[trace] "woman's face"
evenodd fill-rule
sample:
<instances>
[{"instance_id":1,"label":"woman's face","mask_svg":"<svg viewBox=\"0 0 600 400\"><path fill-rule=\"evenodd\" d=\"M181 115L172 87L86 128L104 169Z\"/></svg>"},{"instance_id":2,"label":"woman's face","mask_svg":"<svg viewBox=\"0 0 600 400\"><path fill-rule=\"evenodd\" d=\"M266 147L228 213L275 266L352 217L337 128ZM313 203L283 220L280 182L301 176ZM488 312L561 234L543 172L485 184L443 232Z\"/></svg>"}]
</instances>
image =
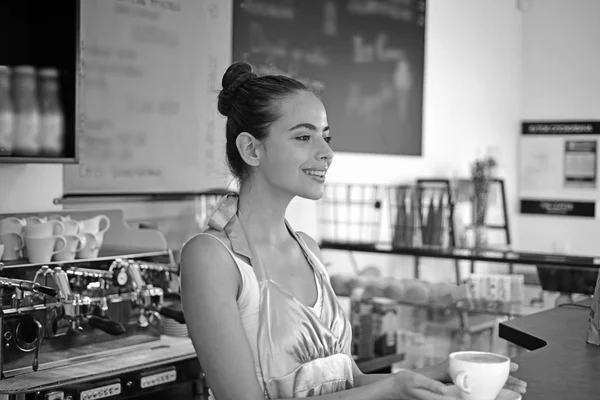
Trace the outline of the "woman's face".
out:
<instances>
[{"instance_id":1,"label":"woman's face","mask_svg":"<svg viewBox=\"0 0 600 400\"><path fill-rule=\"evenodd\" d=\"M258 169L270 185L291 195L316 200L322 198L324 191L325 175L332 161L333 153L329 145L330 135L326 112L322 103L314 94L307 92L302 92L288 97L282 101L279 111L281 117L270 126L268 138L263 143L264 150Z\"/></svg>"}]
</instances>

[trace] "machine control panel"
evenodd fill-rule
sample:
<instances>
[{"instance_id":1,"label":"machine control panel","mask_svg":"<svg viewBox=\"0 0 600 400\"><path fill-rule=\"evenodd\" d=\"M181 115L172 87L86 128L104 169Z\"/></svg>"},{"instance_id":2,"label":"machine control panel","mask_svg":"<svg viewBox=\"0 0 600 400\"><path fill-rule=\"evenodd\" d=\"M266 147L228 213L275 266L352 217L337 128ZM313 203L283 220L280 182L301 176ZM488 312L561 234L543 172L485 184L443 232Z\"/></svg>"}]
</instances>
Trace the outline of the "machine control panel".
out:
<instances>
[{"instance_id":1,"label":"machine control panel","mask_svg":"<svg viewBox=\"0 0 600 400\"><path fill-rule=\"evenodd\" d=\"M120 382L121 381L107 384L93 388L87 389L80 393L80 400L93 400L106 398L118 395L121 393L121 384Z\"/></svg>"},{"instance_id":2,"label":"machine control panel","mask_svg":"<svg viewBox=\"0 0 600 400\"><path fill-rule=\"evenodd\" d=\"M165 370L147 375L140 377L140 387L143 389L153 387L164 384L176 381L177 379L177 372L175 367Z\"/></svg>"}]
</instances>

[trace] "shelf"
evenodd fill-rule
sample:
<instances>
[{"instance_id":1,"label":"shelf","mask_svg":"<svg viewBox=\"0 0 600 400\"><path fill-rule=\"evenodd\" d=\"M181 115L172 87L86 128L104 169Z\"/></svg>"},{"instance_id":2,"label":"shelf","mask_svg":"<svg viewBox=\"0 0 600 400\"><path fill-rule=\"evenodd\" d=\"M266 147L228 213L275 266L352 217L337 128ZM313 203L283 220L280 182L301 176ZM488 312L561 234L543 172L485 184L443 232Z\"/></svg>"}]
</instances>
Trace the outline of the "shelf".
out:
<instances>
[{"instance_id":1,"label":"shelf","mask_svg":"<svg viewBox=\"0 0 600 400\"><path fill-rule=\"evenodd\" d=\"M323 249L366 252L395 255L405 255L417 257L450 259L459 260L518 264L538 266L550 266L569 269L576 268L598 270L600 266L600 257L567 255L563 254L520 252L510 250L494 249L445 248L436 248L414 247L400 248L387 245L335 243L323 241L320 245Z\"/></svg>"},{"instance_id":2,"label":"shelf","mask_svg":"<svg viewBox=\"0 0 600 400\"><path fill-rule=\"evenodd\" d=\"M0 156L0 164L75 164L79 161L74 157L36 157L4 156Z\"/></svg>"}]
</instances>

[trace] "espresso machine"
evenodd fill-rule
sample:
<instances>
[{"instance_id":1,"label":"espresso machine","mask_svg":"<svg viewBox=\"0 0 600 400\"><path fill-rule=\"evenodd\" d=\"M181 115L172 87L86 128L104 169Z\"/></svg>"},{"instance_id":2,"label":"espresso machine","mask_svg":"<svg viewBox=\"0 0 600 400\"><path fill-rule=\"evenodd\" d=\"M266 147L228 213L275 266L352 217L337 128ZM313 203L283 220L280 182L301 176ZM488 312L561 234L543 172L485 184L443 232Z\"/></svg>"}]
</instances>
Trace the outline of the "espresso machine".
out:
<instances>
[{"instance_id":1,"label":"espresso machine","mask_svg":"<svg viewBox=\"0 0 600 400\"><path fill-rule=\"evenodd\" d=\"M127 228L119 211L104 211L112 220L106 247L95 258L37 264L21 261L0 263L0 398L30 399L96 399L108 397L118 399L132 398L144 393L152 393L175 384L199 382L203 377L190 338L165 337L160 327L168 320L175 324L186 324L180 304L178 267L172 251L166 248L159 232ZM77 212L70 211L71 218L77 217Z\"/></svg>"}]
</instances>

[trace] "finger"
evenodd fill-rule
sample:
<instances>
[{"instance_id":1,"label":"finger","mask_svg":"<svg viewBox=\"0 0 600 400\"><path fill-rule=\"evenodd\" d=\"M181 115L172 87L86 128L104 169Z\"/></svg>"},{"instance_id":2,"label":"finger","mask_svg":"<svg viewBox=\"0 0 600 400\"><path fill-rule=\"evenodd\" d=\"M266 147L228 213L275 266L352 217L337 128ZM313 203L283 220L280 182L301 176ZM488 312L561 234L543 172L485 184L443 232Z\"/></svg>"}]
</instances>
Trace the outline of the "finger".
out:
<instances>
[{"instance_id":1,"label":"finger","mask_svg":"<svg viewBox=\"0 0 600 400\"><path fill-rule=\"evenodd\" d=\"M527 385L527 383L526 382L512 376L509 376L506 382L507 385L520 386L526 387Z\"/></svg>"},{"instance_id":2,"label":"finger","mask_svg":"<svg viewBox=\"0 0 600 400\"><path fill-rule=\"evenodd\" d=\"M453 390L451 386L445 386L441 389L443 393L438 393L423 389L420 388L413 391L413 396L411 396L412 399L425 400L460 400L461 396L460 391ZM457 389L455 385L453 389Z\"/></svg>"},{"instance_id":3,"label":"finger","mask_svg":"<svg viewBox=\"0 0 600 400\"><path fill-rule=\"evenodd\" d=\"M511 391L516 392L520 394L524 394L528 392L527 391L526 387L521 386L517 386L506 385L504 388Z\"/></svg>"},{"instance_id":4,"label":"finger","mask_svg":"<svg viewBox=\"0 0 600 400\"><path fill-rule=\"evenodd\" d=\"M511 362L510 365L510 372L514 372L518 370L519 367L517 363Z\"/></svg>"},{"instance_id":5,"label":"finger","mask_svg":"<svg viewBox=\"0 0 600 400\"><path fill-rule=\"evenodd\" d=\"M416 388L435 393L442 394L446 391L446 385L441 382L427 377L423 375L416 375L414 379L415 379L415 386Z\"/></svg>"}]
</instances>

